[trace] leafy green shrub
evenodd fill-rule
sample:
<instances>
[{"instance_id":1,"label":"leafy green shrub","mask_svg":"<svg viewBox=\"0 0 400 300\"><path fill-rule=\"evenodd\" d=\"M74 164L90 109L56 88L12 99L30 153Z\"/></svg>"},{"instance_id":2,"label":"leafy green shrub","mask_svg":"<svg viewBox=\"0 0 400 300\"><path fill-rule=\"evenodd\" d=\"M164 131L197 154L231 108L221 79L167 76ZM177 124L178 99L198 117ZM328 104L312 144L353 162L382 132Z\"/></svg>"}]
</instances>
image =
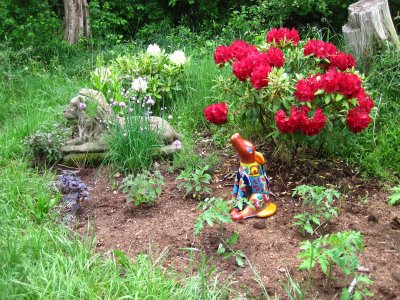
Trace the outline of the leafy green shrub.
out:
<instances>
[{"instance_id":1,"label":"leafy green shrub","mask_svg":"<svg viewBox=\"0 0 400 300\"><path fill-rule=\"evenodd\" d=\"M91 74L91 80L93 88L103 93L116 112L121 113L126 113L135 107L148 109L149 114L153 113L152 108L159 112L163 112L173 99L175 94L181 90L181 81L180 77L183 72L186 61L186 57L183 51L178 50L170 54L167 53L156 44L149 45L146 52L140 52L134 55L128 54L119 56L105 65L102 56L98 57L98 67Z\"/></svg>"},{"instance_id":2,"label":"leafy green shrub","mask_svg":"<svg viewBox=\"0 0 400 300\"><path fill-rule=\"evenodd\" d=\"M354 273L359 265L358 256L359 252L363 250L364 246L362 241L362 237L360 233L355 231L344 231L326 235L312 241L305 241L300 243L300 248L302 251L297 255L302 261L299 267L299 270L308 270L308 281L310 278L311 271L317 263L327 278L327 285L329 289L332 278L332 272L335 265L339 267L342 272L346 275L354 274Z\"/></svg>"},{"instance_id":3,"label":"leafy green shrub","mask_svg":"<svg viewBox=\"0 0 400 300\"><path fill-rule=\"evenodd\" d=\"M134 201L134 205L137 206L143 204L149 204L154 205L156 200L162 192L162 187L164 184L164 179L159 170L157 170L151 174L147 169L136 175L131 174L124 178L121 187L123 192L128 192L129 194L127 201L127 203Z\"/></svg>"},{"instance_id":4,"label":"leafy green shrub","mask_svg":"<svg viewBox=\"0 0 400 300\"><path fill-rule=\"evenodd\" d=\"M199 199L206 194L210 194L211 190L208 186L210 184L211 176L207 172L209 166L204 167L193 171L191 170L183 170L180 174L175 180L183 180L178 184L178 189L185 188L186 191L185 196L186 197L191 194L193 198L197 198Z\"/></svg>"},{"instance_id":5,"label":"leafy green shrub","mask_svg":"<svg viewBox=\"0 0 400 300\"><path fill-rule=\"evenodd\" d=\"M302 207L306 206L310 211L298 214L293 217L296 221L292 223L299 227L302 234L308 233L312 235L315 231L315 226L321 225L321 219L324 218L327 222L334 216L338 216L338 209L332 206L334 200L340 198L341 194L337 190L329 189L319 186L300 185L293 189L292 197L300 196L302 200Z\"/></svg>"},{"instance_id":6,"label":"leafy green shrub","mask_svg":"<svg viewBox=\"0 0 400 300\"><path fill-rule=\"evenodd\" d=\"M61 147L63 143L64 136L57 132L46 132L39 130L25 139L25 142L27 145L34 162L36 166L53 164L61 159L63 155L62 154Z\"/></svg>"},{"instance_id":7,"label":"leafy green shrub","mask_svg":"<svg viewBox=\"0 0 400 300\"><path fill-rule=\"evenodd\" d=\"M151 127L147 118L136 116L132 113L124 116L124 127L117 121L110 129L110 135L107 141L108 148L105 157L106 161L116 166L120 171L127 172L132 172L148 168L152 164L153 160L157 153L157 150L160 146L158 134L151 130Z\"/></svg>"},{"instance_id":8,"label":"leafy green shrub","mask_svg":"<svg viewBox=\"0 0 400 300\"><path fill-rule=\"evenodd\" d=\"M277 0L255 0L250 3L243 5L239 9L231 10L228 23L225 28L225 35L229 31L242 35L251 34L255 32L260 33L260 28L275 27L279 27L283 24L288 27L300 27L306 24L324 26L328 24L336 30L340 30L341 26L345 23L348 13L347 8L354 1L348 0L343 1L337 0L324 0L320 1L316 0L305 1ZM329 18L334 15L336 18Z\"/></svg>"},{"instance_id":9,"label":"leafy green shrub","mask_svg":"<svg viewBox=\"0 0 400 300\"><path fill-rule=\"evenodd\" d=\"M400 205L400 186L398 186L391 189L391 191L393 191L392 195L390 196L388 200L388 204L392 206L395 205Z\"/></svg>"},{"instance_id":10,"label":"leafy green shrub","mask_svg":"<svg viewBox=\"0 0 400 300\"><path fill-rule=\"evenodd\" d=\"M59 49L67 47L67 43L63 41L62 23L62 19L57 16L50 5L48 1L20 1L4 0L0 5L0 41L8 43L13 49L17 50L25 48L30 50L32 56L40 59L47 60L54 56L54 52L58 52Z\"/></svg>"},{"instance_id":11,"label":"leafy green shrub","mask_svg":"<svg viewBox=\"0 0 400 300\"><path fill-rule=\"evenodd\" d=\"M230 66L232 71L231 75L222 74L217 78L215 88L217 101L227 102L231 111L236 111L233 115L234 120L245 128L249 127L260 136L272 136L278 145L291 151L292 159L301 154L297 151L300 147L304 151L309 147L316 149L319 153L323 150L329 151L336 142L332 137L334 131L346 128L354 133L358 133L368 127L371 121L370 113L374 107L374 103L362 85L363 76L355 69L355 60L351 55L341 52L331 43L320 40L301 40L297 31L284 28L272 28L266 36L261 36L253 46L241 40L237 40L229 45L221 45L216 48L214 54L215 63L219 67ZM214 121L205 115L209 122Z\"/></svg>"}]
</instances>

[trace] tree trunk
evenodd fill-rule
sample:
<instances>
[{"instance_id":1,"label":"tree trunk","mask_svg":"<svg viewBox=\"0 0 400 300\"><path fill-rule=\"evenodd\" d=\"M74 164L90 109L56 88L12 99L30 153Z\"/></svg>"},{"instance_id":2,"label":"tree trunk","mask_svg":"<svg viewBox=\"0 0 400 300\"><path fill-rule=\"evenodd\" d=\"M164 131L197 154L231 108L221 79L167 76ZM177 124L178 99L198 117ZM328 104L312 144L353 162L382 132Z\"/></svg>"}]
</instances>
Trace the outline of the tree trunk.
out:
<instances>
[{"instance_id":1,"label":"tree trunk","mask_svg":"<svg viewBox=\"0 0 400 300\"><path fill-rule=\"evenodd\" d=\"M399 38L396 32L389 10L388 0L362 0L350 5L348 9L349 13L348 22L342 28L346 44L356 57L363 60L373 53L374 41L390 41L400 50L400 45Z\"/></svg>"},{"instance_id":2,"label":"tree trunk","mask_svg":"<svg viewBox=\"0 0 400 300\"><path fill-rule=\"evenodd\" d=\"M82 37L90 37L91 35L89 23L89 12L88 7L87 0L64 0L65 16L65 39L71 44L75 43Z\"/></svg>"}]
</instances>

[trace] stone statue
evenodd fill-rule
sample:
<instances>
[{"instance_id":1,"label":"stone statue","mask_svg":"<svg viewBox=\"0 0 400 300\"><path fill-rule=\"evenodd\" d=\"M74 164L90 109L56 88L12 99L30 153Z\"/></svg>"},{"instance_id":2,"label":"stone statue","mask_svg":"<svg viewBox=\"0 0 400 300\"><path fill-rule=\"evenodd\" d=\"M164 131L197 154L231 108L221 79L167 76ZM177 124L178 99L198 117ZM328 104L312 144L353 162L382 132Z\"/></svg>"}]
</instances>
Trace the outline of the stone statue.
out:
<instances>
[{"instance_id":1,"label":"stone statue","mask_svg":"<svg viewBox=\"0 0 400 300\"><path fill-rule=\"evenodd\" d=\"M109 128L112 124L113 120L117 120L122 127L124 127L124 118L114 116L111 108L105 99L102 93L91 89L81 89L78 95L70 100L69 104L64 111L64 117L68 120L77 120L78 136L66 142L61 149L64 153L79 153L104 152L108 149L105 141ZM180 149L181 145L179 141L181 137L166 120L159 117L152 116L147 118L151 129L159 134L166 146L161 147L160 154L164 155L168 155L172 154Z\"/></svg>"},{"instance_id":2,"label":"stone statue","mask_svg":"<svg viewBox=\"0 0 400 300\"><path fill-rule=\"evenodd\" d=\"M263 218L271 216L276 212L277 208L275 204L269 202L269 182L264 171L263 165L265 162L263 155L259 152L255 151L254 145L250 142L242 138L239 133L231 135L231 141L240 158L240 166L236 178L233 190L233 199L232 203L235 203L235 199L247 198L248 204L244 203L243 207L234 206L230 211L230 214L233 221L238 221L253 217L258 217Z\"/></svg>"}]
</instances>

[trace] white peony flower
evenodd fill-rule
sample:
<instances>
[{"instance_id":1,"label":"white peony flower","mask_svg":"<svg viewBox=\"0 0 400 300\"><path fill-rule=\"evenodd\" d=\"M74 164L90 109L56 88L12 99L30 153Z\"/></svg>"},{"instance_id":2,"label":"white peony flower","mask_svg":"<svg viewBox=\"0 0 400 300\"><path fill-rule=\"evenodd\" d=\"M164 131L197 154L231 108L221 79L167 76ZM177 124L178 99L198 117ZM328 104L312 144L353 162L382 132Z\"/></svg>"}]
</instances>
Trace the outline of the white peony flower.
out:
<instances>
[{"instance_id":1,"label":"white peony flower","mask_svg":"<svg viewBox=\"0 0 400 300\"><path fill-rule=\"evenodd\" d=\"M152 56L159 56L161 52L161 51L160 47L156 44L150 44L147 49L147 53Z\"/></svg>"},{"instance_id":2,"label":"white peony flower","mask_svg":"<svg viewBox=\"0 0 400 300\"><path fill-rule=\"evenodd\" d=\"M169 57L170 61L176 65L181 65L185 64L186 60L186 57L183 51L179 50L178 50L173 53L169 55Z\"/></svg>"},{"instance_id":3,"label":"white peony flower","mask_svg":"<svg viewBox=\"0 0 400 300\"><path fill-rule=\"evenodd\" d=\"M135 91L141 91L145 92L147 89L147 83L146 78L139 77L139 78L133 80L132 85L132 89Z\"/></svg>"}]
</instances>

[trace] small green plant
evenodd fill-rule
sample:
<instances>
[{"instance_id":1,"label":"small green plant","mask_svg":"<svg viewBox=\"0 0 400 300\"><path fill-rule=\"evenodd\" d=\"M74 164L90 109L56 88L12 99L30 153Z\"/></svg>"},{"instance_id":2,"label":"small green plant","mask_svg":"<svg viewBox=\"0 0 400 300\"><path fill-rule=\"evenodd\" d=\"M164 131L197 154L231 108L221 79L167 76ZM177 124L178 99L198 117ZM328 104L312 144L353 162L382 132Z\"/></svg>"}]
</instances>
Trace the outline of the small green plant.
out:
<instances>
[{"instance_id":1,"label":"small green plant","mask_svg":"<svg viewBox=\"0 0 400 300\"><path fill-rule=\"evenodd\" d=\"M33 159L36 166L45 165L45 166L56 162L62 158L62 154L61 149L63 138L58 132L46 132L39 130L24 140L29 149L31 155Z\"/></svg>"},{"instance_id":2,"label":"small green plant","mask_svg":"<svg viewBox=\"0 0 400 300\"><path fill-rule=\"evenodd\" d=\"M162 191L162 187L164 184L164 178L158 170L152 173L146 170L141 173L137 174L136 176L132 174L125 177L122 183L121 187L123 192L128 192L129 194L127 201L127 203L134 201L134 205L137 206L143 204L149 204L153 205L158 197Z\"/></svg>"},{"instance_id":3,"label":"small green plant","mask_svg":"<svg viewBox=\"0 0 400 300\"><path fill-rule=\"evenodd\" d=\"M391 191L393 191L392 195L390 196L388 200L388 204L391 206L395 205L399 205L400 203L400 186L398 186L391 189Z\"/></svg>"},{"instance_id":4,"label":"small green plant","mask_svg":"<svg viewBox=\"0 0 400 300\"><path fill-rule=\"evenodd\" d=\"M310 211L298 214L294 216L295 222L293 222L294 225L299 227L302 234L308 233L312 235L315 233L315 226L321 225L321 219L323 218L328 221L334 216L338 216L338 209L332 206L334 200L340 198L341 193L334 189L329 189L319 186L300 185L293 189L292 197L300 196L302 200L302 207L306 206Z\"/></svg>"},{"instance_id":5,"label":"small green plant","mask_svg":"<svg viewBox=\"0 0 400 300\"><path fill-rule=\"evenodd\" d=\"M211 175L207 173L209 167L208 165L201 168L194 170L196 171L187 170L183 170L180 175L175 180L183 180L178 184L178 189L186 188L184 189L186 190L185 197L191 194L193 198L201 199L204 194L208 194L212 191L208 186L210 183Z\"/></svg>"},{"instance_id":6,"label":"small green plant","mask_svg":"<svg viewBox=\"0 0 400 300\"><path fill-rule=\"evenodd\" d=\"M224 223L232 223L231 217L229 213L229 206L228 202L221 198L212 197L206 199L197 206L197 210L198 209L202 210L202 214L196 219L194 227L194 231L195 235L199 235L204 228L205 224L212 227L216 222L219 226L219 232L222 233Z\"/></svg>"},{"instance_id":7,"label":"small green plant","mask_svg":"<svg viewBox=\"0 0 400 300\"><path fill-rule=\"evenodd\" d=\"M217 255L222 255L224 259L227 259L231 257L235 257L236 263L239 267L243 267L246 259L247 259L244 253L240 250L233 249L233 246L238 243L239 238L239 234L238 232L234 232L231 236L224 239L221 239L221 242L218 247L217 251Z\"/></svg>"},{"instance_id":8,"label":"small green plant","mask_svg":"<svg viewBox=\"0 0 400 300\"><path fill-rule=\"evenodd\" d=\"M305 241L300 243L301 252L297 255L302 261L299 267L299 270L308 270L308 286L309 283L311 271L317 263L327 278L327 287L329 288L333 277L332 272L335 265L339 267L342 272L346 275L353 274L359 265L358 257L358 253L364 249L361 233L354 231L344 231L326 235L312 241Z\"/></svg>"},{"instance_id":9,"label":"small green plant","mask_svg":"<svg viewBox=\"0 0 400 300\"><path fill-rule=\"evenodd\" d=\"M217 251L217 255L222 255L225 260L233 256L235 257L238 266L243 267L246 257L241 250L234 250L232 247L238 242L239 238L239 233L235 232L229 237L225 237L223 233L224 223L232 223L231 217L229 213L230 205L227 201L221 198L214 197L205 199L204 202L200 203L197 208L202 210L202 214L196 219L194 226L194 231L195 235L199 235L206 225L211 227L215 224L219 225L218 226L219 233L218 237L220 241Z\"/></svg>"},{"instance_id":10,"label":"small green plant","mask_svg":"<svg viewBox=\"0 0 400 300\"><path fill-rule=\"evenodd\" d=\"M51 209L58 203L60 199L60 195L58 194L53 197L40 196L37 200L33 198L28 197L26 203L27 203L27 207L29 211L36 221L39 223L46 219Z\"/></svg>"}]
</instances>

